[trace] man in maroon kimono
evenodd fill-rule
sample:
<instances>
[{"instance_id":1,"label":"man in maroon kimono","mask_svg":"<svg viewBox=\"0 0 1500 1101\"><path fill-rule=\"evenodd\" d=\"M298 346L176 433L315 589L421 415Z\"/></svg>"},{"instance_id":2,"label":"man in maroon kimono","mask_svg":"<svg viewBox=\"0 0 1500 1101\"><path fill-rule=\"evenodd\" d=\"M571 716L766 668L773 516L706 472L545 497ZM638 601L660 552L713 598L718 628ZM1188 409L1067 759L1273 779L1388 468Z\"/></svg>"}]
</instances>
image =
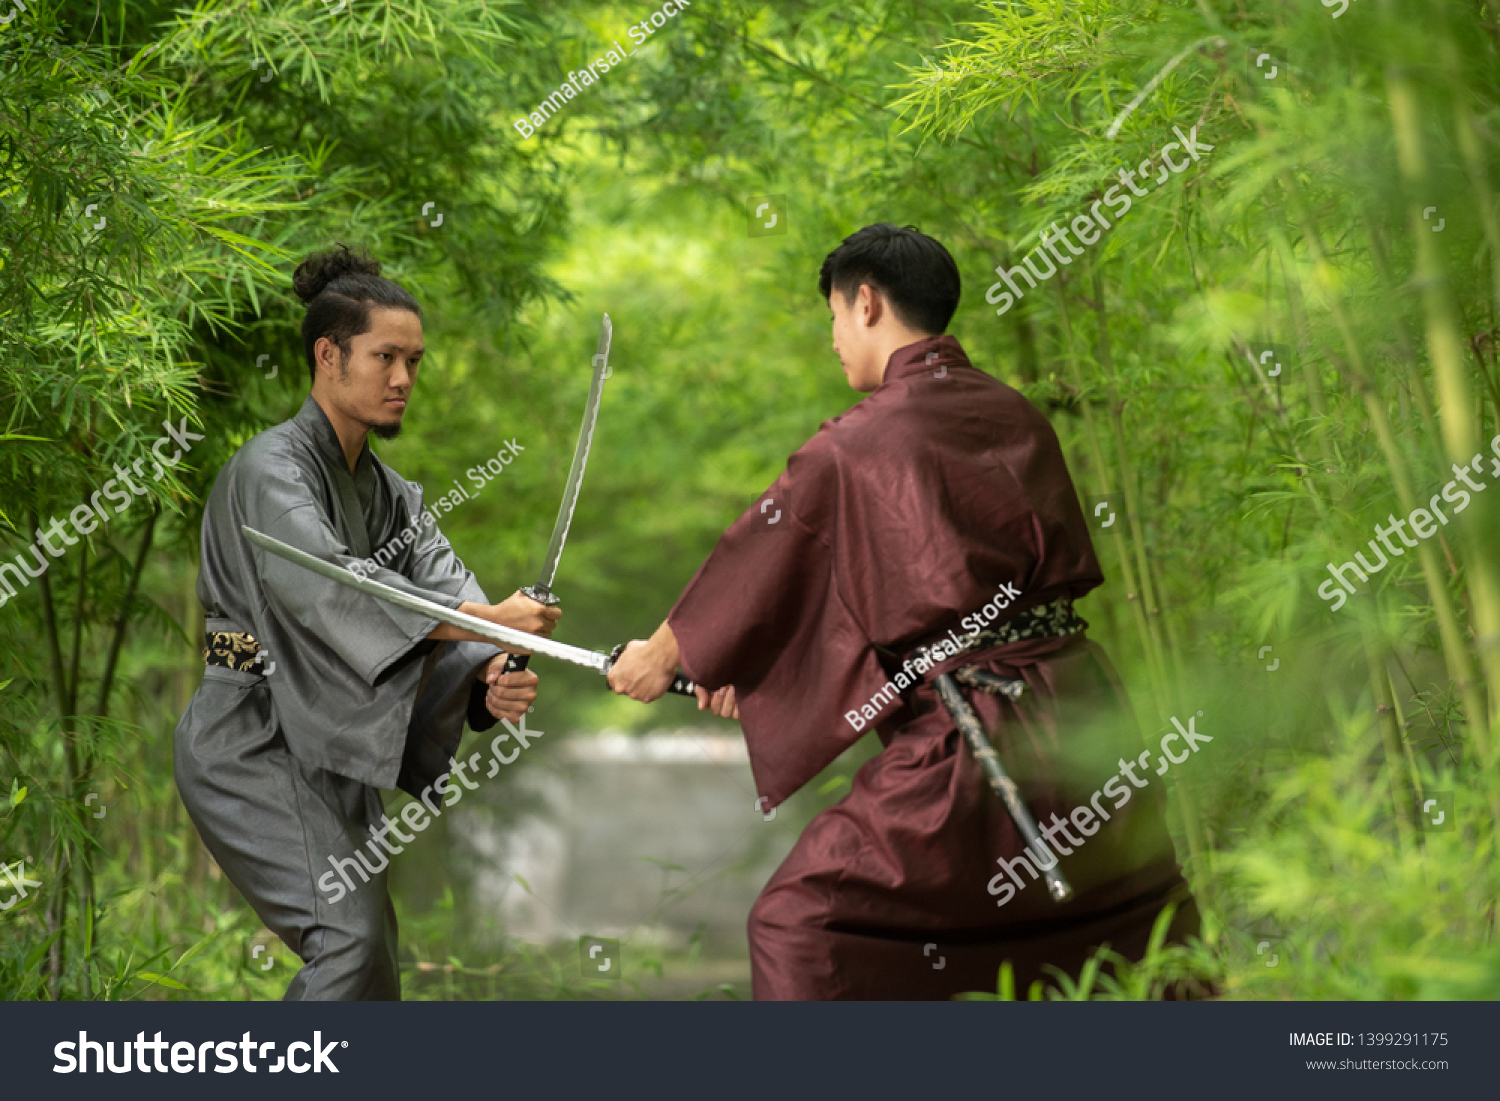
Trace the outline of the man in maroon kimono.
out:
<instances>
[{"instance_id":1,"label":"man in maroon kimono","mask_svg":"<svg viewBox=\"0 0 1500 1101\"><path fill-rule=\"evenodd\" d=\"M748 925L756 999L935 998L995 988L999 967L1009 959L1022 992L1052 964L1074 976L1101 943L1132 959L1142 956L1153 921L1168 902L1180 902L1170 939L1197 932L1197 917L1164 825L1164 785L1134 763L1143 743L1113 669L1071 604L1103 581L1059 442L1045 418L1021 394L972 366L955 338L943 334L959 302L960 274L946 248L918 231L881 224L852 234L821 266L820 291L833 313L834 347L852 388L869 395L822 426L765 494L728 530L651 640L631 642L608 677L614 690L645 702L661 696L679 664L701 686L700 705L742 721L762 808L782 803L873 727L885 749L859 769L847 798L815 817L757 900ZM1011 681L1006 695L966 692L1052 849L1030 851L933 688L932 677L970 666ZM1076 895L1058 905L1037 877L1057 859Z\"/></svg>"}]
</instances>

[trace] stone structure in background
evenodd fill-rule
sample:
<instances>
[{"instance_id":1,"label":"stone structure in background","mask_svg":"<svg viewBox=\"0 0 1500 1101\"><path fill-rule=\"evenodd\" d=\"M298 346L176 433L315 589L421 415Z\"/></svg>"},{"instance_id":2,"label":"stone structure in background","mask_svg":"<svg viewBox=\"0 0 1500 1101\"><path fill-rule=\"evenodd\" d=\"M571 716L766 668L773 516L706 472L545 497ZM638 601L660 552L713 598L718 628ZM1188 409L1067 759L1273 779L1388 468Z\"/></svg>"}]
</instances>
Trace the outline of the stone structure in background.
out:
<instances>
[{"instance_id":1,"label":"stone structure in background","mask_svg":"<svg viewBox=\"0 0 1500 1101\"><path fill-rule=\"evenodd\" d=\"M496 927L526 942L549 943L591 935L681 948L702 924L705 950L719 956L745 953L745 921L756 895L790 849L803 822L784 813L768 823L760 813L742 737L689 729L635 736L617 732L571 736L518 776L515 791L528 797L532 805L515 822L501 826L481 808L465 808L456 833L472 850L474 910L497 915Z\"/></svg>"}]
</instances>

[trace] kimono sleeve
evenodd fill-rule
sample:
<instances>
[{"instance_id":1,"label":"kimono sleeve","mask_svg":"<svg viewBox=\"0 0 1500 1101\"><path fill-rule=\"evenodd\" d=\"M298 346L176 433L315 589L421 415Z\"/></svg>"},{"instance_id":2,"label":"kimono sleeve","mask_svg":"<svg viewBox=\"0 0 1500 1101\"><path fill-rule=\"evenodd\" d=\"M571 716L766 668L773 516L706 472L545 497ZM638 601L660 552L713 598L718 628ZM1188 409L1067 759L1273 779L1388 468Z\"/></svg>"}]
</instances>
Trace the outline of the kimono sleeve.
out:
<instances>
[{"instance_id":1,"label":"kimono sleeve","mask_svg":"<svg viewBox=\"0 0 1500 1101\"><path fill-rule=\"evenodd\" d=\"M838 555L830 540L833 525L825 521L836 507L833 469L827 462L794 463L726 533L679 599L668 620L679 645L683 669L706 688L734 685L758 793L777 806L861 736L842 716L846 700L864 699L885 680L865 633L838 593Z\"/></svg>"},{"instance_id":2,"label":"kimono sleeve","mask_svg":"<svg viewBox=\"0 0 1500 1101\"><path fill-rule=\"evenodd\" d=\"M455 596L461 600L488 604L488 599L472 573L458 557L436 523L431 518L431 513L424 510L419 495L414 502L414 512L418 519L418 529L421 533L417 538L404 573L411 584L423 590ZM376 576L366 566L366 572ZM500 648L490 647L495 653Z\"/></svg>"},{"instance_id":3,"label":"kimono sleeve","mask_svg":"<svg viewBox=\"0 0 1500 1101\"><path fill-rule=\"evenodd\" d=\"M465 720L474 732L483 732L497 723L484 704L487 686L475 679L477 673L499 650L485 643L448 641L441 644L424 676L409 723L402 763L396 786L415 797L448 771L461 742Z\"/></svg>"},{"instance_id":4,"label":"kimono sleeve","mask_svg":"<svg viewBox=\"0 0 1500 1101\"><path fill-rule=\"evenodd\" d=\"M256 547L251 554L264 596L278 617L320 640L368 685L375 685L383 673L407 654L439 625L436 619L373 599ZM452 609L468 598L455 592L427 589L395 571L363 563L351 555L312 490L290 464L260 464L254 471L254 478L239 478L235 498L244 523L281 541L344 568L357 563L367 577Z\"/></svg>"},{"instance_id":5,"label":"kimono sleeve","mask_svg":"<svg viewBox=\"0 0 1500 1101\"><path fill-rule=\"evenodd\" d=\"M457 703L458 729L466 716L469 727L476 732L485 731L498 722L485 707L486 685L474 679L488 662L505 651L487 642L464 642L445 645L424 696L439 695L445 714ZM473 574L458 557L429 512L423 510L419 487L413 486L410 507L419 519L418 530L422 533L417 539L403 571L413 585L425 590L457 596L460 601L488 604L489 599ZM453 728L450 722L429 722L425 724L430 730ZM442 745L453 742L446 755L456 750L457 740L442 737ZM417 722L423 712L424 702L419 700ZM461 701L447 699L449 695L463 697Z\"/></svg>"}]
</instances>

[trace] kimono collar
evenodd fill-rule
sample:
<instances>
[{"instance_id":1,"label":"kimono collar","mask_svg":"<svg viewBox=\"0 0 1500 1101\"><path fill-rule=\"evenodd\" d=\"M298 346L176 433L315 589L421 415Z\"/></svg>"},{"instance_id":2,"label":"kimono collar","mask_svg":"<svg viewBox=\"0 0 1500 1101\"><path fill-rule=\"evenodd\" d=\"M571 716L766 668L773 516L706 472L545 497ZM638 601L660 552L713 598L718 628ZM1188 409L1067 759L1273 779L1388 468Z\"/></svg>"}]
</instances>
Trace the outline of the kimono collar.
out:
<instances>
[{"instance_id":1,"label":"kimono collar","mask_svg":"<svg viewBox=\"0 0 1500 1101\"><path fill-rule=\"evenodd\" d=\"M882 385L925 372L941 371L944 366L972 366L955 336L945 335L928 338L900 348L893 352L887 365ZM929 364L928 355L934 356Z\"/></svg>"},{"instance_id":2,"label":"kimono collar","mask_svg":"<svg viewBox=\"0 0 1500 1101\"><path fill-rule=\"evenodd\" d=\"M335 469L348 470L347 461L339 438L326 414L310 394L293 420L315 445L319 451ZM356 462L356 472L368 463L371 452L367 439Z\"/></svg>"}]
</instances>

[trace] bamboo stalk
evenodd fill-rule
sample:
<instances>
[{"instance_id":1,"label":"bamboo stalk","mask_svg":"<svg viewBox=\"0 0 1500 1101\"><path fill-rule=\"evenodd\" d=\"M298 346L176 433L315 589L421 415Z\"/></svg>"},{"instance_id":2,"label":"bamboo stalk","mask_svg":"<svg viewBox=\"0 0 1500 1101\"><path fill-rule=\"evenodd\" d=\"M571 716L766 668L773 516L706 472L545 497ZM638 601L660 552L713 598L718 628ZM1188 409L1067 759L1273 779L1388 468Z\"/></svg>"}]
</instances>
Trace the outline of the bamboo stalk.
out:
<instances>
[{"instance_id":1,"label":"bamboo stalk","mask_svg":"<svg viewBox=\"0 0 1500 1101\"><path fill-rule=\"evenodd\" d=\"M1400 747L1401 738L1395 726L1395 713L1388 682L1388 673L1382 645L1376 640L1371 622L1366 621L1361 623L1361 633L1376 710L1376 726L1380 736L1393 806L1393 816L1397 824L1403 850L1409 850L1414 840L1413 797L1402 780L1405 762Z\"/></svg>"},{"instance_id":2,"label":"bamboo stalk","mask_svg":"<svg viewBox=\"0 0 1500 1101\"><path fill-rule=\"evenodd\" d=\"M1035 328L1027 308L1016 309L1013 321L1018 349L1017 367L1021 380L1025 383L1035 383L1039 376L1039 364ZM1008 260L1006 266L1011 266Z\"/></svg>"},{"instance_id":3,"label":"bamboo stalk","mask_svg":"<svg viewBox=\"0 0 1500 1101\"><path fill-rule=\"evenodd\" d=\"M1115 551L1119 570L1125 586L1127 600L1146 656L1153 705L1159 714L1165 714L1165 677L1152 649L1150 631L1142 601L1137 591L1122 524L1112 529L1110 541ZM1059 279L1057 287L1060 320L1064 336L1066 359L1076 388L1082 396L1080 404L1086 437L1094 467L1102 475L1108 468L1091 407L1087 399L1081 366L1078 361L1066 298L1065 288Z\"/></svg>"},{"instance_id":4,"label":"bamboo stalk","mask_svg":"<svg viewBox=\"0 0 1500 1101\"><path fill-rule=\"evenodd\" d=\"M1331 474L1339 466L1329 433L1330 421L1321 377L1315 361L1313 340L1290 243L1280 229L1273 229L1270 234L1272 243L1277 252L1288 308L1288 313L1296 343L1297 359L1302 368L1310 405L1318 425L1315 435L1324 471ZM1308 492L1319 519L1327 519L1327 508L1315 479L1303 479L1303 488ZM1289 436L1293 442L1292 449L1300 463L1304 460L1291 425L1283 411L1283 420Z\"/></svg>"},{"instance_id":5,"label":"bamboo stalk","mask_svg":"<svg viewBox=\"0 0 1500 1101\"><path fill-rule=\"evenodd\" d=\"M50 579L50 569L44 569L37 578L41 602L44 632L48 647L55 696L59 714L59 727L64 746L64 789L68 813L73 809L72 796L76 774L75 746L68 730L68 688ZM65 837L59 837L52 865L52 882L45 914L46 929L49 935L65 928L71 884L68 843ZM62 973L66 965L66 936L61 934L53 940L48 952L47 985L49 995L54 1001L59 999ZM40 532L40 517L38 509L30 514L32 530Z\"/></svg>"},{"instance_id":6,"label":"bamboo stalk","mask_svg":"<svg viewBox=\"0 0 1500 1101\"><path fill-rule=\"evenodd\" d=\"M1388 313L1396 330L1399 358L1407 385L1416 398L1424 430L1428 438L1439 439L1437 418L1424 380L1421 376L1413 343L1404 321L1399 304L1391 299L1390 289L1396 285L1384 243L1384 235L1366 206L1362 215L1366 236L1386 293ZM1447 562L1450 576L1457 576L1458 571L1446 533L1440 530L1437 536ZM1497 409L1500 408L1500 392L1496 392Z\"/></svg>"},{"instance_id":7,"label":"bamboo stalk","mask_svg":"<svg viewBox=\"0 0 1500 1101\"><path fill-rule=\"evenodd\" d=\"M1396 136L1398 160L1409 198L1408 214L1417 254L1417 281L1424 310L1428 351L1438 391L1442 436L1449 460L1457 466L1479 461L1479 439L1471 412L1472 405L1456 311L1434 235L1422 217L1426 197L1431 191L1417 97L1402 69L1391 65L1386 72L1387 95ZM1473 514L1463 528L1461 546L1472 604L1477 649L1491 708L1469 714L1475 745L1484 766L1492 764L1489 727L1500 718L1500 644L1500 579L1495 569L1490 538L1497 529L1497 503L1490 498L1476 497ZM1466 697L1478 694L1466 689Z\"/></svg>"},{"instance_id":8,"label":"bamboo stalk","mask_svg":"<svg viewBox=\"0 0 1500 1101\"><path fill-rule=\"evenodd\" d=\"M1147 620L1158 666L1165 673L1164 649L1159 631L1160 602L1157 596L1146 551L1133 466L1126 448L1122 412L1122 403L1118 396L1117 381L1108 332L1107 312L1101 276L1096 265L1091 271L1093 302L1097 327L1097 359L1106 382L1115 447L1117 468L1120 472L1121 492L1124 499L1127 522L1130 526L1143 598L1146 602Z\"/></svg>"},{"instance_id":9,"label":"bamboo stalk","mask_svg":"<svg viewBox=\"0 0 1500 1101\"><path fill-rule=\"evenodd\" d=\"M1462 59L1449 31L1443 37L1444 68L1448 75L1454 104L1455 130L1470 186L1473 192L1490 254L1494 318L1500 323L1500 218L1497 214L1494 196L1489 186L1487 169L1481 145L1467 100L1468 94L1463 82Z\"/></svg>"},{"instance_id":10,"label":"bamboo stalk","mask_svg":"<svg viewBox=\"0 0 1500 1101\"><path fill-rule=\"evenodd\" d=\"M1401 746L1405 756L1412 789L1417 799L1421 798L1423 794L1420 772L1411 744L1408 725L1399 698L1399 693L1394 678L1387 668L1387 678L1389 683L1390 697L1400 738Z\"/></svg>"},{"instance_id":11,"label":"bamboo stalk","mask_svg":"<svg viewBox=\"0 0 1500 1101\"><path fill-rule=\"evenodd\" d=\"M75 616L72 639L66 713L70 717L76 716L81 659L82 640L84 631L88 568L88 541L84 539L81 543L75 599Z\"/></svg>"},{"instance_id":12,"label":"bamboo stalk","mask_svg":"<svg viewBox=\"0 0 1500 1101\"><path fill-rule=\"evenodd\" d=\"M55 609L50 582L50 570L44 570L38 578L44 633L47 644L51 668L55 701L60 717L67 714L68 693ZM30 518L33 530L40 530L39 514L33 513Z\"/></svg>"},{"instance_id":13,"label":"bamboo stalk","mask_svg":"<svg viewBox=\"0 0 1500 1101\"><path fill-rule=\"evenodd\" d=\"M1208 848L1194 800L1184 786L1174 782L1171 789L1178 799L1169 802L1169 812L1175 807L1188 847L1188 864L1190 872L1197 873L1206 902L1214 898L1211 854ZM1169 696L1164 660L1142 600L1128 600L1142 641L1152 685L1152 696L1159 718L1167 713ZM1085 392L1066 302L1065 289L1059 280L1058 297L1068 363L1081 395ZM1081 402L1087 438L1096 466L1101 470L1108 469L1090 407L1086 399ZM1112 540L1128 590L1132 586L1129 552L1123 530L1115 530ZM1095 295L1102 295L1097 268L1093 274ZM1117 408L1112 380L1109 384L1111 409ZM1131 512L1127 498L1126 510ZM1100 316L1101 332L1104 320Z\"/></svg>"},{"instance_id":14,"label":"bamboo stalk","mask_svg":"<svg viewBox=\"0 0 1500 1101\"><path fill-rule=\"evenodd\" d=\"M1416 550L1437 622L1448 671L1461 693L1482 757L1487 757L1485 705L1473 679L1468 653L1430 542L1423 540ZM1386 409L1366 369L1363 354L1340 296L1330 290L1327 295L1329 308L1344 347L1350 379L1361 394L1374 431L1390 470L1398 501L1407 515L1418 506L1404 456L1392 429ZM1282 181L1289 201L1301 221L1305 240L1315 266L1325 266L1326 259L1317 230L1301 211L1294 185L1288 174Z\"/></svg>"},{"instance_id":15,"label":"bamboo stalk","mask_svg":"<svg viewBox=\"0 0 1500 1101\"><path fill-rule=\"evenodd\" d=\"M1383 235L1366 205L1362 210L1362 220L1365 232L1386 299L1387 313L1396 332L1399 359L1409 386L1416 399L1424 430L1432 437L1438 434L1436 415L1424 382L1418 371L1415 352L1399 303L1393 301L1390 291L1396 284L1384 245Z\"/></svg>"},{"instance_id":16,"label":"bamboo stalk","mask_svg":"<svg viewBox=\"0 0 1500 1101\"><path fill-rule=\"evenodd\" d=\"M95 715L102 718L107 715L110 694L126 631L129 624L129 612L135 598L148 554L152 545L155 526L160 515L160 504L154 503L145 526L120 609L115 621L110 644L94 710Z\"/></svg>"},{"instance_id":17,"label":"bamboo stalk","mask_svg":"<svg viewBox=\"0 0 1500 1101\"><path fill-rule=\"evenodd\" d=\"M88 558L89 543L86 539L81 541L77 579L68 694L68 721L73 730L68 742L71 752L71 780L66 791L70 808L77 806L83 795L89 751L83 740L77 717L82 645L87 602ZM70 860L79 878L78 909L81 926L80 957L83 996L91 996L87 974L87 953L92 934L94 883L91 848L88 842L94 837L91 816L83 815L80 819L85 841L78 846L77 860Z\"/></svg>"}]
</instances>

